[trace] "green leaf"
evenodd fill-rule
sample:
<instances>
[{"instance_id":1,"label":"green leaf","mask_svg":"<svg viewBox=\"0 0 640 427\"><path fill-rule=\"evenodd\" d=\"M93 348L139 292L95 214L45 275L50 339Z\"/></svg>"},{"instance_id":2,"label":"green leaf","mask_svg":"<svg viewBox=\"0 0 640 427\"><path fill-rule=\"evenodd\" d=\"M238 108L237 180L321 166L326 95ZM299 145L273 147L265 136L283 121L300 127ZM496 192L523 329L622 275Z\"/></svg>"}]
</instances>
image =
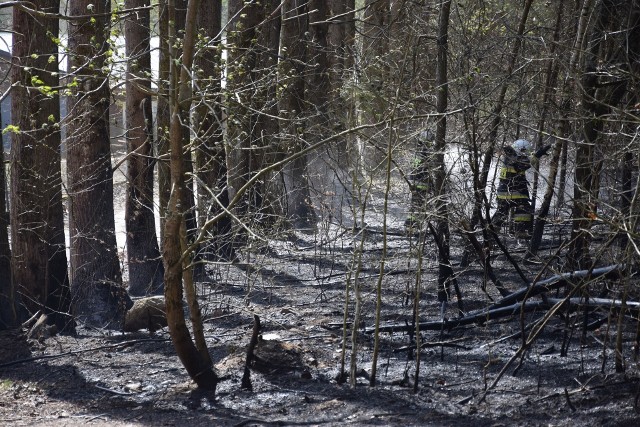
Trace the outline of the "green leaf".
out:
<instances>
[{"instance_id":1,"label":"green leaf","mask_svg":"<svg viewBox=\"0 0 640 427\"><path fill-rule=\"evenodd\" d=\"M2 134L11 133L18 134L22 133L21 132L18 126L10 124L3 129Z\"/></svg>"}]
</instances>

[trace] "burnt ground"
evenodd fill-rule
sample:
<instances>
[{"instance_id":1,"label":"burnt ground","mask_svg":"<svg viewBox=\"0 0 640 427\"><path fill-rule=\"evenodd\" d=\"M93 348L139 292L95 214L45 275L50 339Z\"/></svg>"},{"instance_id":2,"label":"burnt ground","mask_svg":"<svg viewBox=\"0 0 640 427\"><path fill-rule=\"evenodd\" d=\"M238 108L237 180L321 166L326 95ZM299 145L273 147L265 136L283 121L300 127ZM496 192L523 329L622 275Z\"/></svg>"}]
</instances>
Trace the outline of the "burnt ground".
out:
<instances>
[{"instance_id":1,"label":"burnt ground","mask_svg":"<svg viewBox=\"0 0 640 427\"><path fill-rule=\"evenodd\" d=\"M638 425L639 366L634 354L638 318L626 317L623 323L625 373L614 372L614 347L617 317L607 309L590 312L588 322L605 319L598 328L583 329L584 312L566 313L553 317L522 359L510 365L495 387L491 385L523 343L515 334L544 315L545 309L447 330L423 330L417 393L413 388L417 364L409 347L413 336L402 331L381 334L376 387L369 386L374 340L368 329L373 325L376 290L383 244L382 229L371 227L366 230L360 274L362 314L357 336L355 385L339 382L346 282L353 283L354 250L363 235L361 230L325 223L315 235L296 234L254 243L251 251L242 251L240 264L209 266L210 279L197 285L206 321L205 332L216 370L222 378L214 394L197 390L177 358L166 328L151 334L147 332L123 333L79 327L77 335L20 340L17 333L3 333L0 343L3 363L0 367L0 425L22 426L135 425L220 426L283 425L451 425L456 426L513 425ZM411 322L416 265L415 238L407 238L402 229L402 215L392 205L382 290L382 323L403 325ZM461 240L454 232L452 248L454 265L467 313L482 309L500 296L490 281L483 292L484 271L476 260L466 269L459 268ZM546 269L539 263L523 263L524 252L511 237L505 240L512 256L519 261L526 278L552 276L562 268L556 242L566 228L560 224L549 226L539 262L551 261ZM435 254L430 240L424 252L424 273L421 279L420 316L422 321L442 319L435 287ZM254 314L259 316L262 326L257 360L251 371L252 391L240 388ZM498 277L510 290L524 286L503 254L492 259ZM620 285L613 281L595 280L588 286L595 294L609 288L608 297L615 297ZM444 314L450 319L458 316L455 297ZM349 322L354 317L354 289L350 289ZM350 370L351 338L346 344L346 373ZM602 266L610 263L616 254L600 253ZM560 356L564 345L568 355Z\"/></svg>"}]
</instances>

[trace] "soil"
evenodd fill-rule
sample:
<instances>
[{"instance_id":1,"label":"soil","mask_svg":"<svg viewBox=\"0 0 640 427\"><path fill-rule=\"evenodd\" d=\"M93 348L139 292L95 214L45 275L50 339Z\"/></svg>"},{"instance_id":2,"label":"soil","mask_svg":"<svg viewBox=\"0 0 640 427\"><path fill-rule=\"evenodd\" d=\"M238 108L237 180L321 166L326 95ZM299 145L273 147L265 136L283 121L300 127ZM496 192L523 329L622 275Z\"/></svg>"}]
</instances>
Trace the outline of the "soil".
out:
<instances>
[{"instance_id":1,"label":"soil","mask_svg":"<svg viewBox=\"0 0 640 427\"><path fill-rule=\"evenodd\" d=\"M614 372L616 317L607 310L589 312L589 321L608 319L597 329L583 330L584 312L554 316L523 357L509 364L523 342L516 334L543 316L545 310L439 331L422 331L417 391L414 387L416 368L413 334L401 331L380 334L375 387L370 385L374 339L369 329L374 325L376 296L383 245L383 230L372 226L365 230L326 222L313 234L288 234L253 243L251 250L239 251L240 263L210 265L208 280L198 283L208 345L221 381L215 393L198 390L176 356L167 329L126 333L92 329L79 325L76 336L24 337L23 331L4 332L0 340L0 426L135 426L400 425L484 426L489 425L638 425L639 369L636 342L637 319L627 318L622 322L625 373ZM402 224L404 213L398 204L389 209L386 259L382 281L381 317L383 324L411 325L413 315L412 300L416 277L416 238L405 234ZM500 297L490 280L483 291L484 271L476 260L464 269L459 266L463 241L453 233L453 261L466 313L481 309ZM351 321L355 310L353 288L350 292L345 363L346 381L340 381L346 283L352 283L354 252L364 234L363 261L359 277L362 292L361 321L356 331L355 378L348 379L352 354ZM425 248L420 300L420 321L457 317L457 299L453 297L443 314L437 300L435 255L431 238ZM524 250L508 235L504 240L528 279L555 275L562 266L555 261L557 227L551 224L538 263L524 263ZM241 382L255 314L263 325L251 374L252 390L242 389ZM523 283L503 254L492 258L496 274L511 291L522 287ZM613 297L619 284L602 280L591 283L593 292L608 287ZM380 224L380 217L369 223Z\"/></svg>"}]
</instances>

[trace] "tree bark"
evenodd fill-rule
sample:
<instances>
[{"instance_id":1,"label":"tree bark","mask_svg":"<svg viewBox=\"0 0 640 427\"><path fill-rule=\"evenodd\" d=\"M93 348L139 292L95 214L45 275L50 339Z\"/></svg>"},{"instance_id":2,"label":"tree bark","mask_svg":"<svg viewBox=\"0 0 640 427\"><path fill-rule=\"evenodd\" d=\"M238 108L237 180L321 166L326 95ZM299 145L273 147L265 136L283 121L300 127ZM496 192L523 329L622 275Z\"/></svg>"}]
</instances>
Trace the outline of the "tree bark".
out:
<instances>
[{"instance_id":1,"label":"tree bark","mask_svg":"<svg viewBox=\"0 0 640 427\"><path fill-rule=\"evenodd\" d=\"M279 138L277 80L281 25L280 0L267 0L262 2L264 9L264 19L261 24L257 37L257 50L255 80L258 83L255 88L255 95L251 98L256 122L252 129L252 137L254 148L251 159L253 175L259 170L269 166L278 160L278 142ZM266 174L257 181L252 199L256 201L253 216L260 225L268 227L284 216L281 197L284 191L277 170Z\"/></svg>"},{"instance_id":2,"label":"tree bark","mask_svg":"<svg viewBox=\"0 0 640 427\"><path fill-rule=\"evenodd\" d=\"M603 96L602 92L598 90L599 83L597 69L600 61L605 61L606 46L603 42L604 36L616 7L617 0L601 0L595 12L595 23L588 42L581 79L582 100L581 141L576 143L576 160L572 214L572 230L568 256L569 265L575 269L581 269L588 268L592 261L589 253L591 237L590 227L597 214L598 197L602 160L596 161L596 154L604 124L603 121L610 108Z\"/></svg>"},{"instance_id":3,"label":"tree bark","mask_svg":"<svg viewBox=\"0 0 640 427\"><path fill-rule=\"evenodd\" d=\"M217 0L201 0L198 16L198 27L208 41L206 47L198 52L195 59L196 76L198 76L195 87L198 104L194 106L196 144L194 157L197 182L198 225L201 230L209 218L217 215L229 206L229 198L226 180L227 175L226 160L223 138L223 126L221 87L221 2ZM202 245L202 256L205 260L218 261L232 261L235 257L231 233L232 223L230 217L224 215L212 228L210 236Z\"/></svg>"},{"instance_id":4,"label":"tree bark","mask_svg":"<svg viewBox=\"0 0 640 427\"><path fill-rule=\"evenodd\" d=\"M283 3L282 10L283 19L281 37L281 56L278 80L280 87L280 95L278 103L280 114L280 131L283 156L297 152L303 148L305 144L303 130L299 124L305 110L304 99L305 84L303 75L305 70L306 48L300 37L308 31L308 23L306 3L296 0L288 0ZM311 205L308 178L307 155L298 157L284 167L282 172L286 193L287 219L294 229L307 231L315 229L315 213Z\"/></svg>"},{"instance_id":5,"label":"tree bark","mask_svg":"<svg viewBox=\"0 0 640 427\"><path fill-rule=\"evenodd\" d=\"M71 243L71 288L77 314L81 321L96 327L120 327L124 319L124 313L130 302L123 286L115 235L113 195L113 173L111 163L109 120L110 91L108 77L104 71L106 55L109 50L107 39L110 28L110 1L69 0L69 15L76 18L69 21L69 65L75 79L69 83L73 94L68 99L69 122L67 130L67 170L69 197L69 224ZM94 17L87 17L88 10L94 13Z\"/></svg>"},{"instance_id":6,"label":"tree bark","mask_svg":"<svg viewBox=\"0 0 640 427\"><path fill-rule=\"evenodd\" d=\"M264 4L234 0L229 2L229 18L228 41L230 47L228 54L226 103L228 111L227 143L226 148L229 195L232 199L238 190L251 178L255 171L259 170L253 149L257 143L254 136L257 115L251 108L253 104L252 98L257 90L256 74L258 66L258 50L256 45L259 35L260 25L264 18ZM256 212L262 203L262 193L260 187L254 186L243 197L235 210L236 215L246 220L249 213Z\"/></svg>"},{"instance_id":7,"label":"tree bark","mask_svg":"<svg viewBox=\"0 0 640 427\"><path fill-rule=\"evenodd\" d=\"M125 22L125 42L127 59L126 102L127 178L127 191L125 211L127 258L129 273L129 294L139 296L162 292L162 279L164 272L158 244L155 223L153 192L153 171L154 163L152 159L153 125L151 98L151 85L148 76L151 71L150 38L150 11L142 9L128 17ZM125 8L143 7L148 0L126 0Z\"/></svg>"},{"instance_id":8,"label":"tree bark","mask_svg":"<svg viewBox=\"0 0 640 427\"><path fill-rule=\"evenodd\" d=\"M13 288L23 297L21 303L31 315L40 309L47 315L49 323L55 323L59 329L74 329L70 316L70 302L63 218L61 173L60 100L56 89L59 84L58 73L58 46L54 41L58 36L58 21L49 19L38 20L28 13L18 8L14 8L13 21L14 26L12 84L12 111L13 123L20 130L12 138L11 183L11 202ZM39 0L34 5L41 10L54 13L59 12L59 2L55 0Z\"/></svg>"},{"instance_id":9,"label":"tree bark","mask_svg":"<svg viewBox=\"0 0 640 427\"><path fill-rule=\"evenodd\" d=\"M8 230L9 224L9 215L6 204L6 174L4 158L4 150L0 150L0 191L0 330L7 329L17 326L18 322L16 292L11 277L11 253Z\"/></svg>"},{"instance_id":10,"label":"tree bark","mask_svg":"<svg viewBox=\"0 0 640 427\"><path fill-rule=\"evenodd\" d=\"M160 239L161 245L164 240L165 218L171 190L171 183L169 163L169 148L170 108L169 104L170 68L171 57L170 52L170 46L176 46L176 40L169 37L170 23L173 34L183 30L185 25L186 0L159 0L158 6L159 12L159 72L156 123L157 143L155 148L158 159L157 165L158 181L158 190L160 225ZM171 1L172 19L169 18L169 1Z\"/></svg>"},{"instance_id":11,"label":"tree bark","mask_svg":"<svg viewBox=\"0 0 640 427\"><path fill-rule=\"evenodd\" d=\"M388 86L389 68L387 60L389 55L390 9L390 0L366 0L363 13L361 53L358 66L361 71L362 89L364 96L359 97L358 106L359 124L375 124L385 117L389 109L389 103L387 94L389 90ZM377 141L387 141L386 130L382 127L375 127L365 131L359 142L361 169L370 174L380 167L384 159L384 150L377 146Z\"/></svg>"},{"instance_id":12,"label":"tree bark","mask_svg":"<svg viewBox=\"0 0 640 427\"><path fill-rule=\"evenodd\" d=\"M184 142L182 118L190 108L192 95L191 78L197 27L197 14L200 4L200 0L190 0L187 9L182 59L180 63L171 67L170 79L172 83L169 88L171 112L170 133L170 151L171 193L167 213L163 246L163 259L165 267L165 300L168 326L176 352L191 377L199 387L214 391L219 380L213 368L204 339L200 314L193 287L192 267L189 262L193 254L185 253L186 243L186 227L185 212L182 206L185 189L185 171ZM188 286L187 295L196 344L192 340L190 332L186 324L182 305L183 297L183 286ZM175 35L170 31L170 38Z\"/></svg>"},{"instance_id":13,"label":"tree bark","mask_svg":"<svg viewBox=\"0 0 640 427\"><path fill-rule=\"evenodd\" d=\"M440 243L438 253L438 299L443 302L449 299L449 285L454 276L450 261L450 239L448 201L447 174L444 156L447 146L446 140L448 97L448 76L447 72L448 56L448 34L451 0L445 0L441 3L438 27L436 85L437 90L436 99L436 108L438 115L438 119L436 123L435 147L435 168L434 172L436 227Z\"/></svg>"},{"instance_id":14,"label":"tree bark","mask_svg":"<svg viewBox=\"0 0 640 427\"><path fill-rule=\"evenodd\" d=\"M538 122L538 139L536 143L536 148L541 148L543 144L542 138L546 121L546 118L549 113L551 101L557 90L557 78L559 71L559 66L556 53L562 25L564 12L564 1L558 2L558 9L552 44L550 50L551 58L548 62L545 74L545 83L542 101L542 111L541 116ZM552 152L549 173L546 180L547 186L540 209L535 216L535 220L529 250L534 255L538 250L541 243L547 216L552 202L558 173L562 144L556 143ZM537 168L534 172L534 188L532 192L532 209L535 213L538 186L537 185L539 172Z\"/></svg>"}]
</instances>

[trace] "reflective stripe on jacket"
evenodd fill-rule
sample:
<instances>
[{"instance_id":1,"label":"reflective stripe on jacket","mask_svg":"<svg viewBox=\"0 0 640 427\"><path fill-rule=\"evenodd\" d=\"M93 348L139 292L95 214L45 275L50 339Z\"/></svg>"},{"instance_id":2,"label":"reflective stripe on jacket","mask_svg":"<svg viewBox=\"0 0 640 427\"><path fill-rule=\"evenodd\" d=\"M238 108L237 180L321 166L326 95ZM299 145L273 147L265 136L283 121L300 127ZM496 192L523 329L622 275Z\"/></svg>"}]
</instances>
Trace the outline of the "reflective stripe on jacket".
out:
<instances>
[{"instance_id":1,"label":"reflective stripe on jacket","mask_svg":"<svg viewBox=\"0 0 640 427\"><path fill-rule=\"evenodd\" d=\"M504 155L503 164L500 170L499 181L497 192L498 199L529 199L528 184L525 171L531 167L531 162L529 158L525 156L517 156L508 152Z\"/></svg>"}]
</instances>

